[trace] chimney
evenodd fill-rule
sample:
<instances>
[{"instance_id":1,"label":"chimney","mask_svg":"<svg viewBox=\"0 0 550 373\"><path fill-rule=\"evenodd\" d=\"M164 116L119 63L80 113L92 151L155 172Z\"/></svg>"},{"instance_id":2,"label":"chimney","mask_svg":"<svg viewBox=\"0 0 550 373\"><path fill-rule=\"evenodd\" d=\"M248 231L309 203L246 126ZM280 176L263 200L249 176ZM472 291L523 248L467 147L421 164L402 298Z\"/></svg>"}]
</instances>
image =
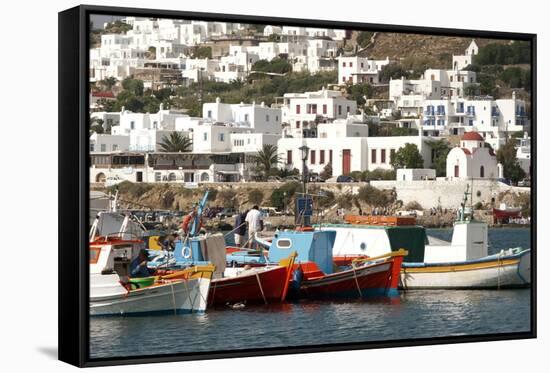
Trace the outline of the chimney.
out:
<instances>
[{"instance_id":1,"label":"chimney","mask_svg":"<svg viewBox=\"0 0 550 373\"><path fill-rule=\"evenodd\" d=\"M218 105L221 101L220 97L216 97L216 102Z\"/></svg>"},{"instance_id":2,"label":"chimney","mask_svg":"<svg viewBox=\"0 0 550 373\"><path fill-rule=\"evenodd\" d=\"M516 100L516 93L514 90L512 93L512 99L515 100Z\"/></svg>"}]
</instances>

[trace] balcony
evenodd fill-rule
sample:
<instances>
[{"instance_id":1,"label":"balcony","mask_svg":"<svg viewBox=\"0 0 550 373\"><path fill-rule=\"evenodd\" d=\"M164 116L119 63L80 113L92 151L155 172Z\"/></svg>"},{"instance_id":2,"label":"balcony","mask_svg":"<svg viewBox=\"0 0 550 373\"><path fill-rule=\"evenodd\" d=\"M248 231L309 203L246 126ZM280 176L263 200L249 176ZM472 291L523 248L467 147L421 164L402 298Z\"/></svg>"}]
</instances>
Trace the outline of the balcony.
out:
<instances>
[{"instance_id":1,"label":"balcony","mask_svg":"<svg viewBox=\"0 0 550 373\"><path fill-rule=\"evenodd\" d=\"M519 118L526 118L527 116L527 115L526 111L522 108L520 111L516 112L516 117Z\"/></svg>"},{"instance_id":2,"label":"balcony","mask_svg":"<svg viewBox=\"0 0 550 373\"><path fill-rule=\"evenodd\" d=\"M434 111L424 111L424 116L435 116L435 115Z\"/></svg>"},{"instance_id":3,"label":"balcony","mask_svg":"<svg viewBox=\"0 0 550 373\"><path fill-rule=\"evenodd\" d=\"M436 114L436 116L445 116L445 111L437 111Z\"/></svg>"}]
</instances>

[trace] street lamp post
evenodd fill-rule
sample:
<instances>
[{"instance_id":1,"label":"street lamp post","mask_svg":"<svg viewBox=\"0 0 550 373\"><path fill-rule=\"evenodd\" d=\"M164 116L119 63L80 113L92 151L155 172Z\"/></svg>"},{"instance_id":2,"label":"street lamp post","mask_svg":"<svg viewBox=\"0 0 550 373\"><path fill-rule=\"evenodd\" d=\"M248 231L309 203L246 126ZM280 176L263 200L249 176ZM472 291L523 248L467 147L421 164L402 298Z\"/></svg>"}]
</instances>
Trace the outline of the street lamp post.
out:
<instances>
[{"instance_id":1,"label":"street lamp post","mask_svg":"<svg viewBox=\"0 0 550 373\"><path fill-rule=\"evenodd\" d=\"M303 164L302 172L303 182L303 193L304 207L303 214L302 218L303 226L310 226L310 221L309 216L306 216L305 213L307 209L308 204L307 189L307 179L308 175L307 168L307 162L310 148L303 144L299 149L301 152L301 156Z\"/></svg>"}]
</instances>

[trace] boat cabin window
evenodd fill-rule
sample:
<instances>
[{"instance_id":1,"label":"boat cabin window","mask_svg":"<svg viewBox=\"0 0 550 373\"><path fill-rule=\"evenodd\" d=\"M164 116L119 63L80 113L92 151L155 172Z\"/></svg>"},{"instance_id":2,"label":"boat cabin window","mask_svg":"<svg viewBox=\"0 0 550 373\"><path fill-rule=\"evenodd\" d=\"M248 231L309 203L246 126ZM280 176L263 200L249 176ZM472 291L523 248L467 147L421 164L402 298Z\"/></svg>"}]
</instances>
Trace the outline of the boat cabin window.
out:
<instances>
[{"instance_id":1,"label":"boat cabin window","mask_svg":"<svg viewBox=\"0 0 550 373\"><path fill-rule=\"evenodd\" d=\"M291 247L292 245L292 243L290 239L279 239L277 242L277 247L281 249L286 249Z\"/></svg>"}]
</instances>

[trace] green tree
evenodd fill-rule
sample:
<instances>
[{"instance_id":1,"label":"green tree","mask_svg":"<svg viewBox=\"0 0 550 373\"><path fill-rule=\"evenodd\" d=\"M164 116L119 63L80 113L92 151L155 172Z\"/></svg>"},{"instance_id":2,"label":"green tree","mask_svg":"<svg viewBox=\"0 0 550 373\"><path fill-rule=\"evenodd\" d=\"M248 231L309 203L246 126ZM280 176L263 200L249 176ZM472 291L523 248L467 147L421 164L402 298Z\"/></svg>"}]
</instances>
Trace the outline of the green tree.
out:
<instances>
[{"instance_id":1,"label":"green tree","mask_svg":"<svg viewBox=\"0 0 550 373\"><path fill-rule=\"evenodd\" d=\"M371 98L373 94L372 86L368 84L354 84L356 85L351 85L347 87L347 92L349 96L349 99L356 101L358 105L364 105L367 99Z\"/></svg>"},{"instance_id":2,"label":"green tree","mask_svg":"<svg viewBox=\"0 0 550 373\"><path fill-rule=\"evenodd\" d=\"M432 154L432 164L436 171L436 176L446 176L446 169L447 155L451 149L450 145L446 139L437 140L429 141L426 143L430 146Z\"/></svg>"},{"instance_id":3,"label":"green tree","mask_svg":"<svg viewBox=\"0 0 550 373\"><path fill-rule=\"evenodd\" d=\"M147 54L147 58L152 60L156 59L156 47L152 46L151 45L148 49Z\"/></svg>"},{"instance_id":4,"label":"green tree","mask_svg":"<svg viewBox=\"0 0 550 373\"><path fill-rule=\"evenodd\" d=\"M264 60L260 60L254 63L252 67L252 71L257 71L275 73L284 74L292 71L292 66L287 60L277 57L270 61Z\"/></svg>"},{"instance_id":5,"label":"green tree","mask_svg":"<svg viewBox=\"0 0 550 373\"><path fill-rule=\"evenodd\" d=\"M265 144L256 154L251 157L252 161L255 163L258 168L259 172L261 172L264 179L266 179L271 169L278 166L279 161L279 155L277 152L277 145Z\"/></svg>"},{"instance_id":6,"label":"green tree","mask_svg":"<svg viewBox=\"0 0 550 373\"><path fill-rule=\"evenodd\" d=\"M424 162L416 144L406 143L404 147L399 148L396 152L392 154L391 158L390 163L395 169L400 168L424 168Z\"/></svg>"},{"instance_id":7,"label":"green tree","mask_svg":"<svg viewBox=\"0 0 550 373\"><path fill-rule=\"evenodd\" d=\"M502 164L503 168L504 177L511 179L515 183L522 179L526 176L524 171L521 167L518 161L517 156L517 151L515 147L515 138L510 138L506 143L506 144L500 147L496 154L498 162Z\"/></svg>"},{"instance_id":8,"label":"green tree","mask_svg":"<svg viewBox=\"0 0 550 373\"><path fill-rule=\"evenodd\" d=\"M477 95L478 89L476 85L470 84L464 87L464 95L467 97L473 97Z\"/></svg>"},{"instance_id":9,"label":"green tree","mask_svg":"<svg viewBox=\"0 0 550 373\"><path fill-rule=\"evenodd\" d=\"M257 189L253 189L248 192L248 202L254 205L260 205L262 202L264 197L264 193L261 190Z\"/></svg>"},{"instance_id":10,"label":"green tree","mask_svg":"<svg viewBox=\"0 0 550 373\"><path fill-rule=\"evenodd\" d=\"M99 82L105 89L109 91L116 85L117 81L118 80L114 77L107 77Z\"/></svg>"},{"instance_id":11,"label":"green tree","mask_svg":"<svg viewBox=\"0 0 550 373\"><path fill-rule=\"evenodd\" d=\"M391 201L391 197L385 193L385 192L370 185L366 185L358 189L357 198L371 206L376 207L384 207L388 205Z\"/></svg>"},{"instance_id":12,"label":"green tree","mask_svg":"<svg viewBox=\"0 0 550 373\"><path fill-rule=\"evenodd\" d=\"M410 74L402 65L395 63L390 63L390 64L383 66L380 72L380 77L381 81L386 83L390 81L390 79L399 79L402 77L409 78Z\"/></svg>"},{"instance_id":13,"label":"green tree","mask_svg":"<svg viewBox=\"0 0 550 373\"><path fill-rule=\"evenodd\" d=\"M193 48L192 53L192 57L194 58L198 58L202 59L207 58L211 59L212 57L212 48L208 46L197 46Z\"/></svg>"},{"instance_id":14,"label":"green tree","mask_svg":"<svg viewBox=\"0 0 550 373\"><path fill-rule=\"evenodd\" d=\"M122 85L123 89L127 91L136 96L143 96L144 88L143 80L135 79L134 79L130 77L127 78L126 78L122 81Z\"/></svg>"},{"instance_id":15,"label":"green tree","mask_svg":"<svg viewBox=\"0 0 550 373\"><path fill-rule=\"evenodd\" d=\"M181 133L177 132L173 132L168 136L164 136L159 144L162 152L190 152L192 149L192 141Z\"/></svg>"},{"instance_id":16,"label":"green tree","mask_svg":"<svg viewBox=\"0 0 550 373\"><path fill-rule=\"evenodd\" d=\"M326 180L332 177L333 173L332 165L330 161L329 163L326 164L320 174L320 178L324 180Z\"/></svg>"}]
</instances>

